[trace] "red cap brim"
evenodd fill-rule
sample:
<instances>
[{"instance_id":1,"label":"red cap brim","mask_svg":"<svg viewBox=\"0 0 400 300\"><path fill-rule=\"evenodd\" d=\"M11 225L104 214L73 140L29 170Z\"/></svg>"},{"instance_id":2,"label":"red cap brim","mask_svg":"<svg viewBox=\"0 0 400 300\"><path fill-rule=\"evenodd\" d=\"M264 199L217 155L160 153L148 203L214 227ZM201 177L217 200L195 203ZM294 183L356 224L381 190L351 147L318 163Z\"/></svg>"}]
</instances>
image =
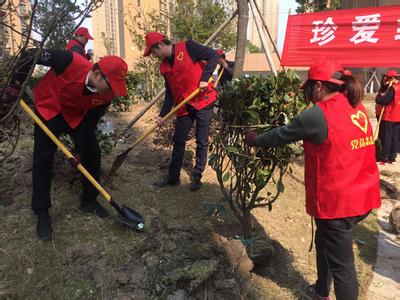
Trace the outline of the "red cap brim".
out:
<instances>
[{"instance_id":1,"label":"red cap brim","mask_svg":"<svg viewBox=\"0 0 400 300\"><path fill-rule=\"evenodd\" d=\"M151 51L151 46L147 46L144 52L143 56L146 57L150 55Z\"/></svg>"},{"instance_id":2,"label":"red cap brim","mask_svg":"<svg viewBox=\"0 0 400 300\"><path fill-rule=\"evenodd\" d=\"M340 85L344 84L344 81L336 79L332 79L334 78L331 79L327 82L330 82ZM308 79L301 84L301 89L304 89L305 84L307 83L309 79Z\"/></svg>"},{"instance_id":3,"label":"red cap brim","mask_svg":"<svg viewBox=\"0 0 400 300\"><path fill-rule=\"evenodd\" d=\"M110 85L112 90L116 96L126 96L127 94L127 88L125 79L119 80L118 79L114 80L108 79L108 81Z\"/></svg>"}]
</instances>

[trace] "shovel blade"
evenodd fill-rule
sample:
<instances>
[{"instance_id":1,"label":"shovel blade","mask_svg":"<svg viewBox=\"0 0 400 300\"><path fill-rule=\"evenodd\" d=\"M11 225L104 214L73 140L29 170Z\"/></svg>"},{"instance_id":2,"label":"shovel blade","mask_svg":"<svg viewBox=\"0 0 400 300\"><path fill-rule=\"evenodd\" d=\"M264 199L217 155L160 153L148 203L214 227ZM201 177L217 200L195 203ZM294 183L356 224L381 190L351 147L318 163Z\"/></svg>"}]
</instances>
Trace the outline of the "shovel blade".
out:
<instances>
[{"instance_id":1,"label":"shovel blade","mask_svg":"<svg viewBox=\"0 0 400 300\"><path fill-rule=\"evenodd\" d=\"M142 215L130 208L125 206L126 205L122 205L121 210L122 213L124 217L130 221L134 222L138 224L144 224L144 219Z\"/></svg>"},{"instance_id":2,"label":"shovel blade","mask_svg":"<svg viewBox=\"0 0 400 300\"><path fill-rule=\"evenodd\" d=\"M127 148L126 150L117 156L112 165L109 172L109 176L113 176L115 173L117 171L124 161L129 153L133 148Z\"/></svg>"},{"instance_id":3,"label":"shovel blade","mask_svg":"<svg viewBox=\"0 0 400 300\"><path fill-rule=\"evenodd\" d=\"M137 231L142 232L144 229L144 218L137 212L123 205L120 209L120 213L118 217L117 216L117 221L118 221L124 224Z\"/></svg>"}]
</instances>

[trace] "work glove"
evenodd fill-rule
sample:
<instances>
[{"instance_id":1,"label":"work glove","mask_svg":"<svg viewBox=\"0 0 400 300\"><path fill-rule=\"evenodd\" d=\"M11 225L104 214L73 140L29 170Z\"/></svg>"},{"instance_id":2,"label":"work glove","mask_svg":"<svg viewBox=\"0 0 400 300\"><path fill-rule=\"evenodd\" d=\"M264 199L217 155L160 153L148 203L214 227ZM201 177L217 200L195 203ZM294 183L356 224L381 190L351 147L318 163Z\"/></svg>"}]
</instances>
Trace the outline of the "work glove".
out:
<instances>
[{"instance_id":1,"label":"work glove","mask_svg":"<svg viewBox=\"0 0 400 300\"><path fill-rule=\"evenodd\" d=\"M156 122L157 122L159 126L165 126L167 122L160 116L158 116L156 120Z\"/></svg>"},{"instance_id":2,"label":"work glove","mask_svg":"<svg viewBox=\"0 0 400 300\"><path fill-rule=\"evenodd\" d=\"M245 142L248 146L253 147L257 146L256 144L257 134L254 132L251 131L247 133L245 137Z\"/></svg>"},{"instance_id":3,"label":"work glove","mask_svg":"<svg viewBox=\"0 0 400 300\"><path fill-rule=\"evenodd\" d=\"M5 97L5 101L10 104L15 102L17 99L20 93L20 89L21 90L19 85L9 85L3 89L0 89L0 96L2 93Z\"/></svg>"},{"instance_id":4,"label":"work glove","mask_svg":"<svg viewBox=\"0 0 400 300\"><path fill-rule=\"evenodd\" d=\"M77 169L78 166L81 162L80 158L81 160L80 154L73 154L73 157L72 157L68 159L71 167L73 169Z\"/></svg>"}]
</instances>

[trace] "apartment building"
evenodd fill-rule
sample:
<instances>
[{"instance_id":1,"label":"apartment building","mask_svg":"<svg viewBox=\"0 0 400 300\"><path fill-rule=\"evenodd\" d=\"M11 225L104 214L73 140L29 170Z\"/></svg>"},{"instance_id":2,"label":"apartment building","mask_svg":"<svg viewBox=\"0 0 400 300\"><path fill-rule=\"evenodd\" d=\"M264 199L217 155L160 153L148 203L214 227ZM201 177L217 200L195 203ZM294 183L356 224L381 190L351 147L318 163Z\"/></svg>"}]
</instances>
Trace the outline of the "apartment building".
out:
<instances>
[{"instance_id":1,"label":"apartment building","mask_svg":"<svg viewBox=\"0 0 400 300\"><path fill-rule=\"evenodd\" d=\"M17 52L20 47L27 39L20 34L27 32L27 26L29 21L30 7L30 0L6 0L2 6L0 6L0 61L8 57L13 55Z\"/></svg>"},{"instance_id":2,"label":"apartment building","mask_svg":"<svg viewBox=\"0 0 400 300\"><path fill-rule=\"evenodd\" d=\"M92 13L92 29L94 40L95 61L103 56L112 54L121 56L126 60L129 66L135 63L142 54L133 42L129 30L133 23L142 22L144 17L149 13L154 11L160 15L161 21L165 21L169 30L171 32L171 24L169 24L169 16L176 6L176 0L105 0L102 6ZM258 6L266 22L273 40L277 42L279 11L279 0L256 0ZM261 41L255 24L255 20L250 10L248 29L248 41L262 49ZM262 64L263 71L267 72L269 68L267 64ZM247 54L246 60L252 60L251 54ZM270 51L273 52L272 46L267 38ZM258 66L257 70L245 70L257 72L262 71ZM170 37L170 32L167 32Z\"/></svg>"},{"instance_id":3,"label":"apartment building","mask_svg":"<svg viewBox=\"0 0 400 300\"><path fill-rule=\"evenodd\" d=\"M272 38L276 45L277 43L278 28L279 12L279 0L255 0L261 12L261 14L265 21ZM252 12L249 8L249 20L247 32L247 39L254 45L262 49L262 45L256 25L255 18L260 19L257 14L253 16ZM269 41L268 37L265 31L265 35L268 41L268 47L272 52L273 48Z\"/></svg>"},{"instance_id":4,"label":"apartment building","mask_svg":"<svg viewBox=\"0 0 400 300\"><path fill-rule=\"evenodd\" d=\"M159 13L161 19L166 21L170 29L169 19L169 15L176 5L176 0L105 0L103 4L100 8L93 12L92 19L95 59L96 60L103 56L112 54L120 56L126 60L128 65L132 65L141 56L141 52L132 41L130 29L135 23L143 21L146 15L153 11Z\"/></svg>"}]
</instances>

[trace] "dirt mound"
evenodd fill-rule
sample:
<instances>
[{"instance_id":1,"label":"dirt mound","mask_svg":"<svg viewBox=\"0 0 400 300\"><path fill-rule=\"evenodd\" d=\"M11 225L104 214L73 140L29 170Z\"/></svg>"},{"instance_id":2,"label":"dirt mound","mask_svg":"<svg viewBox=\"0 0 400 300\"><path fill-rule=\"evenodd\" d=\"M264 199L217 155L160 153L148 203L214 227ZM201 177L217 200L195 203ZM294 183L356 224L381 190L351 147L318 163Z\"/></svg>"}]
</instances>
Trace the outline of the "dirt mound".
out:
<instances>
[{"instance_id":1,"label":"dirt mound","mask_svg":"<svg viewBox=\"0 0 400 300\"><path fill-rule=\"evenodd\" d=\"M185 299L186 295L204 299L204 290L207 290L208 295L212 294L218 299L240 295L239 283L241 279L236 275L226 271L229 269L226 262L224 252L218 247L209 243L207 237L211 235L211 230L200 230L191 225L179 226L169 224L160 218L155 218L151 224L151 235L137 243L132 251L132 255L127 261L122 269L115 274L115 280L119 286L117 295L130 295L144 292L147 297L157 297L173 299Z\"/></svg>"}]
</instances>

